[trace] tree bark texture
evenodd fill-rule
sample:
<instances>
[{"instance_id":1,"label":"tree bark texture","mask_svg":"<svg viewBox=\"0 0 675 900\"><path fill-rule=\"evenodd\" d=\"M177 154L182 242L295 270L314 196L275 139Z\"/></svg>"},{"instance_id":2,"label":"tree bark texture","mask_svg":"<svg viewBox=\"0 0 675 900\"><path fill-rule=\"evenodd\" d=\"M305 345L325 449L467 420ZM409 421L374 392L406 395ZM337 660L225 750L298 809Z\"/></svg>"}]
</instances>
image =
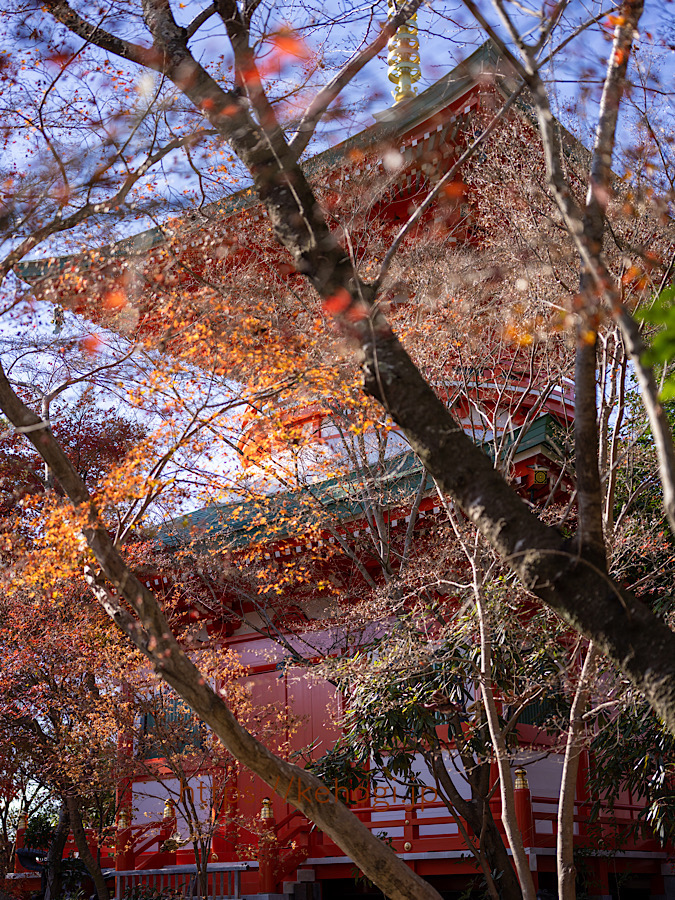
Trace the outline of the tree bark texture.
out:
<instances>
[{"instance_id":1,"label":"tree bark texture","mask_svg":"<svg viewBox=\"0 0 675 900\"><path fill-rule=\"evenodd\" d=\"M69 815L66 801L62 800L59 812L59 817L54 837L51 843L46 857L45 874L45 900L60 900L61 894L61 860L70 829Z\"/></svg>"},{"instance_id":2,"label":"tree bark texture","mask_svg":"<svg viewBox=\"0 0 675 900\"><path fill-rule=\"evenodd\" d=\"M90 851L81 817L79 799L71 793L66 799L72 833L81 859L84 863L96 889L98 900L110 900L110 895L100 866L97 860Z\"/></svg>"}]
</instances>

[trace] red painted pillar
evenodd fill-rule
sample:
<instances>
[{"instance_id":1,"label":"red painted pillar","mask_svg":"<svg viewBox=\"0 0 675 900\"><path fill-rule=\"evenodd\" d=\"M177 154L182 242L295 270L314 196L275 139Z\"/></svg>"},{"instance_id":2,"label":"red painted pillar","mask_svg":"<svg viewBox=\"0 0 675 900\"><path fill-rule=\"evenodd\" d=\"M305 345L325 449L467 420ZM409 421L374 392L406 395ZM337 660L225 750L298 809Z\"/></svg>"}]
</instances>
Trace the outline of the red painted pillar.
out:
<instances>
[{"instance_id":1,"label":"red painted pillar","mask_svg":"<svg viewBox=\"0 0 675 900\"><path fill-rule=\"evenodd\" d=\"M27 825L27 816L25 812L21 812L19 816L15 842L15 848L17 850L25 846L25 833ZM18 853L15 853L14 866L14 873L20 873L28 871L19 863Z\"/></svg>"},{"instance_id":2,"label":"red painted pillar","mask_svg":"<svg viewBox=\"0 0 675 900\"><path fill-rule=\"evenodd\" d=\"M116 843L116 870L121 871L126 871L133 870L135 866L135 861L133 847L133 841L131 825L131 802L122 804L118 809Z\"/></svg>"},{"instance_id":3,"label":"red painted pillar","mask_svg":"<svg viewBox=\"0 0 675 900\"><path fill-rule=\"evenodd\" d=\"M264 798L262 802L262 808L260 816L260 832L258 850L259 872L259 892L264 893L274 893L276 889L278 862L278 848L275 830L275 821L272 808L272 804L270 798Z\"/></svg>"},{"instance_id":4,"label":"red painted pillar","mask_svg":"<svg viewBox=\"0 0 675 900\"><path fill-rule=\"evenodd\" d=\"M218 775L218 782L214 781L213 793L215 804L213 813L216 818L212 845L214 857L221 861L228 858L235 858L238 849L239 835L237 820L238 810L238 794L237 769L235 765L229 765L223 773Z\"/></svg>"},{"instance_id":5,"label":"red painted pillar","mask_svg":"<svg viewBox=\"0 0 675 900\"><path fill-rule=\"evenodd\" d=\"M528 784L526 771L522 768L517 768L515 772L516 779L514 788L515 808L516 819L522 836L524 846L526 849L534 846L535 829L531 795Z\"/></svg>"}]
</instances>

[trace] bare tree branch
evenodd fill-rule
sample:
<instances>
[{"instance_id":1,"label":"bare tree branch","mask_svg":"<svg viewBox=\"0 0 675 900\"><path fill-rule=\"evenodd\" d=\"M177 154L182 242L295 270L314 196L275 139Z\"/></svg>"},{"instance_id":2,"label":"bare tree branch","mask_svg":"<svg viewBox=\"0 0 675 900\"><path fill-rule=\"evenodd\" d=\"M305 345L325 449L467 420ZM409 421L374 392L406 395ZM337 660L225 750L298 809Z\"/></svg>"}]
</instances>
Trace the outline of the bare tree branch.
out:
<instances>
[{"instance_id":1,"label":"bare tree branch","mask_svg":"<svg viewBox=\"0 0 675 900\"><path fill-rule=\"evenodd\" d=\"M186 26L186 36L189 40L196 33L203 24L216 13L216 8L214 3L211 3Z\"/></svg>"},{"instance_id":2,"label":"bare tree branch","mask_svg":"<svg viewBox=\"0 0 675 900\"><path fill-rule=\"evenodd\" d=\"M385 47L390 37L394 35L397 29L415 14L422 4L422 0L408 0L382 27L379 35L367 46L354 55L326 86L317 93L303 114L295 133L289 143L289 149L295 160L301 156L309 143L319 121L329 106L339 95L345 86L350 83L358 72Z\"/></svg>"},{"instance_id":3,"label":"bare tree branch","mask_svg":"<svg viewBox=\"0 0 675 900\"><path fill-rule=\"evenodd\" d=\"M113 35L102 28L86 21L64 0L48 0L44 5L46 10L74 34L82 38L85 42L93 44L108 52L121 57L142 66L147 66L161 72L163 62L152 49L125 40Z\"/></svg>"}]
</instances>

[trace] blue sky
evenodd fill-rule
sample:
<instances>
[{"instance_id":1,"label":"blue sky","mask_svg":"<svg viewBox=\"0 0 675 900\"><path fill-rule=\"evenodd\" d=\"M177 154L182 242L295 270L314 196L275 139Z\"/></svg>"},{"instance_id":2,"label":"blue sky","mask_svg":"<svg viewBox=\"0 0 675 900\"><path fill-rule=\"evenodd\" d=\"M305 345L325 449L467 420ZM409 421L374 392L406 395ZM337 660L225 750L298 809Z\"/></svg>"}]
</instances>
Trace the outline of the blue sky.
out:
<instances>
[{"instance_id":1,"label":"blue sky","mask_svg":"<svg viewBox=\"0 0 675 900\"><path fill-rule=\"evenodd\" d=\"M261 4L259 34L270 33L292 25L322 66L308 80L308 89L285 106L284 115L296 116L321 81L330 77L367 38L375 33L386 14L386 3L373 4L336 0L326 3L310 0L285 0L272 4ZM611 39L611 27L597 25L570 45L547 69L555 114L587 145L591 143L603 71ZM423 75L418 87L420 92L454 67L484 41L485 36L459 2L422 5L418 15ZM656 90L647 96L647 103L664 135L671 131L673 95L670 89L675 71L675 14L670 3L660 0L649 0L644 16L638 51L649 85ZM340 140L373 122L372 115L392 104L391 85L387 78L386 51L361 72L343 95L344 114L322 125L310 153ZM181 154L174 154L151 179L156 180L156 214L161 221L167 214L167 200L174 210L194 206L201 200L197 179ZM193 39L193 52L214 70L227 75L230 51L214 16ZM80 68L81 83L65 84L65 90L95 93L102 106L114 107L118 85L94 70L98 51L88 51L89 57ZM211 178L204 179L209 200L248 184L247 176L234 161L228 163L228 173L213 172L213 147L203 158L205 172L211 167ZM273 94L280 95L303 79L307 72L307 60L286 56L282 67L269 66L269 83ZM159 83L156 75L135 71L127 64L115 60L114 67L131 72L119 85L131 85L130 102L137 112ZM74 156L78 176L84 183L97 166L96 135L93 131L71 150L72 138L63 134L64 144ZM560 36L569 33L580 21L601 9L600 5L573 0L567 8ZM625 149L638 139L639 111L626 111L619 136ZM128 217L114 226L113 234L124 236L153 226L152 217ZM28 33L34 22L27 19L20 36L28 61L37 59L45 44ZM184 22L191 20L205 4L190 2L175 5L177 18ZM127 17L116 25L126 37L142 38L139 22ZM29 64L22 76L27 91L35 88L45 73ZM12 164L20 174L24 165L21 139L14 149ZM258 51L265 67L271 60L271 43L262 41ZM528 29L537 21L515 9L518 25ZM63 251L65 244L60 240L53 249L35 248L34 256ZM51 21L41 13L34 13L47 36ZM178 123L183 112L167 111L167 121ZM143 144L137 135L139 159ZM226 149L221 146L216 150L226 156ZM67 38L71 48L77 43ZM48 66L45 74L55 74Z\"/></svg>"}]
</instances>

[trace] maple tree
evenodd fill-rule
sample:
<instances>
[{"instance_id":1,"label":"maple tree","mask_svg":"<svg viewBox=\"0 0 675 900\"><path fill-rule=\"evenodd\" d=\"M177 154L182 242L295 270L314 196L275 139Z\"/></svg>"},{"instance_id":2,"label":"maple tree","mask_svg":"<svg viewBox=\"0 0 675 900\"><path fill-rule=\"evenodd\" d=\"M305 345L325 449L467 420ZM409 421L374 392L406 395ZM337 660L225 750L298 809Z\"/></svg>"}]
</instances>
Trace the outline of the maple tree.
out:
<instances>
[{"instance_id":1,"label":"maple tree","mask_svg":"<svg viewBox=\"0 0 675 900\"><path fill-rule=\"evenodd\" d=\"M526 40L502 3L495 4L520 58L506 45L481 6L466 0L463 6L488 33L530 93L546 168L542 184L557 204L559 220L574 249L575 268L581 269L581 289L570 288L572 321L576 332L575 431L579 530L573 540L535 516L460 427L411 360L391 328L378 301L401 240L391 243L378 272L360 273L353 256L330 229L321 203L298 162L321 116L362 65L379 51L388 37L417 8L414 2L400 8L384 31L313 97L293 136L287 138L264 89L250 33L258 5L213 4L186 26L178 25L168 4L147 0L134 23L147 39L127 40L91 8L81 14L62 0L47 3L40 27L47 30L45 57L65 72L93 47L121 61L112 78L129 86L139 68L159 73L191 104L188 118L201 117L202 131L155 133L140 165L128 167L115 135L102 143L104 160L94 174L72 184L66 166L48 181L54 188L42 204L41 169L14 194L9 216L20 237L5 257L3 274L46 239L108 212L122 214L123 203L150 169L182 145L189 149L200 136L226 140L248 172L276 237L289 254L295 270L309 282L350 343L360 349L365 390L383 405L444 493L450 495L527 588L588 637L634 682L671 730L675 729L675 680L672 630L628 591L608 578L602 516L603 497L599 471L595 380L597 335L604 315L614 317L637 372L654 436L669 521L673 524L673 443L651 372L642 355L641 335L623 300L623 287L659 272L660 261L632 247L632 266L617 279L603 250L608 200L612 192L611 164L628 63L642 9L638 2L626 2L609 24L614 39L605 73L596 140L585 182L589 192L577 198L567 176L559 132L555 128L541 72L542 57L563 13L541 16L539 34ZM308 788L298 807L333 836L369 877L393 897L434 895L339 804L322 805L311 798L321 782L271 755L240 727L224 702L209 687L171 633L152 594L133 573L112 541L96 502L43 419L18 398L6 377L0 375L0 404L9 421L34 444L77 511L69 531L84 534L97 562L86 564L86 576L100 603L171 685L211 727L234 755L283 792L295 777ZM157 319L171 317L172 326L161 329L163 346L173 349L182 342L187 355L223 375L227 356L220 343L231 309L227 302L220 303L221 326L214 331L178 291L156 310ZM197 60L188 45L212 16L220 22L231 43L234 82ZM237 336L248 336L252 370L264 339L287 351L278 359L303 359L301 342L294 346L239 304L234 316ZM39 115L34 116L47 158L64 162ZM110 310L127 305L114 281L97 294ZM498 112L474 143L486 143L504 112ZM265 312L264 281L258 275L257 310ZM87 124L98 126L102 107L95 103ZM429 196L428 203L457 172L453 168ZM147 128L152 114L143 112L139 119ZM107 61L99 71L109 77L112 66ZM70 32L51 30L54 19ZM282 371L270 373L267 390ZM158 270L156 284L168 277Z\"/></svg>"},{"instance_id":2,"label":"maple tree","mask_svg":"<svg viewBox=\"0 0 675 900\"><path fill-rule=\"evenodd\" d=\"M435 487L396 430L373 421L374 409L359 398L357 384L349 395L342 380L308 406L290 392L249 421L241 441L243 457L264 488L260 497L249 484L248 504L234 501L204 518L180 517L168 531L176 549L172 564L199 610L234 629L243 623L276 642L294 664L315 668L342 689L348 700L344 740L309 768L330 782L370 784L380 798L384 783L406 792L419 789L416 755L420 753L436 783L435 790L454 814L469 823L465 840L480 865L492 894L522 896L488 801L495 794L488 761L499 751L506 765L499 783L510 783L509 767L518 756L514 725L519 715L542 697L555 701L549 726L568 740L557 748L565 762L559 814L560 894L574 898L574 805L577 765L600 709L617 709L616 677L593 649L577 644L561 626L548 641L551 619L523 596L469 526L455 515L440 491L428 507ZM473 438L492 454L498 469L508 475L529 424L552 402L564 419L564 374L570 359L556 337L501 345L497 329L491 342L494 369L489 366L482 342L490 323L489 303L479 329L466 317L456 317L448 334L458 338L463 369L453 344L438 361L436 343L418 332L412 341L429 366L436 366L436 389L446 395ZM650 539L631 509L635 492L614 496L626 424L626 368L617 334L603 334L602 462L608 500L604 508L606 534L611 534L611 572L624 581L644 550L636 541ZM570 429L556 429L557 462L535 498L545 520L574 527L573 497L566 492L571 474L563 449L570 441ZM490 643L494 643L493 684L480 687L489 695L498 688L501 703L509 703L508 726L502 720L490 735L482 703L469 692ZM447 741L461 742L462 723L470 722L470 739L462 750L463 773L473 796L462 797L451 777L457 763L441 730L453 722ZM468 564L478 570L488 612L479 641ZM247 537L235 560L222 554L241 528ZM525 394L517 390L522 371L538 389ZM648 599L653 585L648 577L633 580ZM500 383L507 345L511 376ZM661 563L672 568L666 540ZM424 273L420 252L414 252L418 272ZM294 546L302 533L303 554ZM269 495L273 484L284 493ZM522 884L530 870L519 871Z\"/></svg>"},{"instance_id":3,"label":"maple tree","mask_svg":"<svg viewBox=\"0 0 675 900\"><path fill-rule=\"evenodd\" d=\"M68 835L72 831L83 865L87 867L101 900L109 897L100 866L101 845L110 834L100 816L97 853L91 853L83 824L92 805L105 806L117 782L117 735L133 712L119 695L119 680L125 668L139 665L134 653L123 651L107 617L80 601L87 588L77 569L67 563L68 550L60 560L58 551L45 560L45 546L63 546L56 509L64 494L38 456L6 428L0 446L0 527L3 537L3 594L0 615L3 650L0 674L2 689L3 754L20 762L32 782L55 798L60 818L46 850L45 880L48 897L59 896L62 879L61 858ZM98 483L143 433L143 429L116 415L103 416L86 391L77 403L58 404L59 390L49 400L53 425L82 479L91 484ZM30 803L21 808L27 814Z\"/></svg>"},{"instance_id":4,"label":"maple tree","mask_svg":"<svg viewBox=\"0 0 675 900\"><path fill-rule=\"evenodd\" d=\"M59 870L63 846L71 828L82 860L91 875L101 900L108 897L99 862L88 847L82 822L84 811L91 798L114 791L116 780L116 736L130 711L119 704L118 680L125 660L107 621L95 611L75 602L77 588L67 586L57 604L49 597L32 595L27 591L3 590L2 617L3 629L2 700L3 745L12 748L30 766L34 778L58 799L61 811L60 822L47 859L46 879L49 896L58 896Z\"/></svg>"},{"instance_id":5,"label":"maple tree","mask_svg":"<svg viewBox=\"0 0 675 900\"><path fill-rule=\"evenodd\" d=\"M290 421L284 407L273 409L244 440L257 470L296 488L298 501L268 499L265 520L276 522L275 536L301 533L311 539L302 556L262 564L260 548L251 547L251 561L245 570L210 563L209 554L218 560L223 530L190 549L189 528L181 528L190 580L207 581L221 602L205 601L209 614L233 622L244 621L279 644L295 660L314 667L318 653L330 654L319 667L324 676L339 684L348 700L344 739L310 768L328 781L370 783L376 797L425 789L431 773L435 793L469 825L465 840L481 867L491 895L522 896L499 833L492 826L490 760L498 753L506 765L498 783L510 784L509 766L522 750L514 740L517 717L542 699L553 702L548 727L567 738L558 748L564 761L559 812L560 896L575 897L573 848L575 791L578 762L601 709L613 711L622 703L616 676L593 649L578 644L519 591L489 551L438 494L434 502L446 508L420 511L420 501L434 489L396 432L380 427L366 431L357 424L368 410L322 409ZM602 421L608 408L617 411L616 393L624 393L613 426L603 430L603 467L611 501L605 507L607 533L612 535L611 572L623 580L640 559L650 535L630 509L634 496L623 494L616 505L612 484L617 474L617 451L624 428L626 371L616 334L606 334ZM488 385L496 379L484 366L470 367L476 383L455 388L472 425L473 438L492 451L499 470L509 472L512 457L495 422L496 412L524 415L519 393L495 407ZM547 520L572 523L570 501L559 488L567 465L559 456L560 473L551 475L537 502ZM480 659L487 659L485 672L493 673L480 693L508 705L507 721L496 719L491 734L482 701L470 692L481 671ZM515 355L514 371L528 362L539 374L537 397L552 397L541 378L543 360L552 361L540 342L534 355L528 344ZM451 780L458 765L453 745L460 747L462 779L472 790L468 800ZM474 590L484 594L480 640L473 611ZM649 600L656 575L631 580ZM316 471L328 465L334 477L313 487ZM661 562L672 572L672 555L663 541ZM236 509L223 510L223 521L236 528ZM417 756L421 755L429 771L420 783ZM321 639L329 615L332 641ZM569 436L559 427L558 447L564 447ZM516 856L517 828L508 838ZM542 410L533 395L528 413ZM512 808L513 798L502 796L503 809ZM522 885L530 874L525 867L518 872ZM349 507L334 504L335 497L346 497ZM473 587L467 563L478 573ZM344 528L352 518L359 527ZM470 333L460 345L470 347ZM629 706L635 700L624 688ZM317 609L317 590L324 596ZM520 450L516 439L509 450Z\"/></svg>"}]
</instances>

